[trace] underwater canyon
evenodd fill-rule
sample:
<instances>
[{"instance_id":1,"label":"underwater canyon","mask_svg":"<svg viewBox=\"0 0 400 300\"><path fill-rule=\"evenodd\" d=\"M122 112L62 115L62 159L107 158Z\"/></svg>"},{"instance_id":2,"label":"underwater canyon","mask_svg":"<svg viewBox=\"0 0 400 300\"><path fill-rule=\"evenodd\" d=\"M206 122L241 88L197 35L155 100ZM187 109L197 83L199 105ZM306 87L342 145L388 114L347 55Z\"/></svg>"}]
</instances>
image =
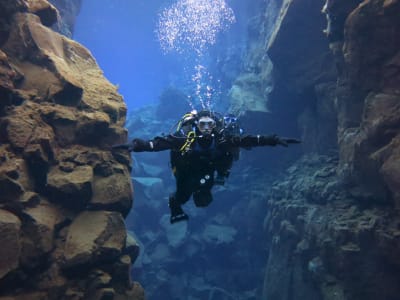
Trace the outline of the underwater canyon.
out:
<instances>
[{"instance_id":1,"label":"underwater canyon","mask_svg":"<svg viewBox=\"0 0 400 300\"><path fill-rule=\"evenodd\" d=\"M138 137L154 137L188 110L185 92L176 87L165 89L156 104L129 112L117 86L109 82L89 50L73 40L74 28L83 0L2 0L0 4L0 244L0 300L46 299L120 299L191 300L198 299L282 300L311 299L316 300L399 299L400 289L400 104L400 0L248 0L245 37L240 53L229 45L229 32L221 45L211 53L210 72L223 81L220 107L238 114L246 133L275 133L301 138L299 147L243 150L226 184L216 189L214 204L202 210L189 208L193 215L187 224L173 227L166 218L169 187L173 186L166 152L156 156L111 151L110 146Z\"/></svg>"}]
</instances>

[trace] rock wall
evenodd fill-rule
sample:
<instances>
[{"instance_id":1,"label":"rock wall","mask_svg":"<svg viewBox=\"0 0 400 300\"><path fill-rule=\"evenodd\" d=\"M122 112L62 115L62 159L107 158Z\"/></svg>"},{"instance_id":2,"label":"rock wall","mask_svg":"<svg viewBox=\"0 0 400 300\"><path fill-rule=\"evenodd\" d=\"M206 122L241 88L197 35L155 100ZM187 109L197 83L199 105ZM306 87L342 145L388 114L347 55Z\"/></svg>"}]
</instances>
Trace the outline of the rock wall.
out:
<instances>
[{"instance_id":1,"label":"rock wall","mask_svg":"<svg viewBox=\"0 0 400 300\"><path fill-rule=\"evenodd\" d=\"M259 19L260 30L259 43L248 56L250 60L263 54L271 60L252 60L259 78L267 78L272 85L263 98L271 112L282 116L283 124L277 122L276 126L298 126L302 136L304 157L288 170L268 191L268 214L264 221L268 245L268 261L265 274L263 299L397 299L400 291L397 283L400 276L400 266L395 254L400 249L399 228L400 218L398 214L399 196L399 100L400 7L400 1L369 0L361 1L357 0L299 1L286 0L282 1L269 1L265 5L265 12ZM274 15L271 8L277 9Z\"/></svg>"},{"instance_id":2,"label":"rock wall","mask_svg":"<svg viewBox=\"0 0 400 300\"><path fill-rule=\"evenodd\" d=\"M89 51L77 43L49 29L57 20L58 13L55 7L46 1L2 0L0 6L0 217L0 299L144 299L143 291L138 283L133 283L130 278L131 264L138 256L138 247L131 238L127 239L124 219L132 205L132 188L130 178L131 162L130 155L110 152L110 145L126 141L127 132L123 127L125 121L126 107L116 88L106 80Z\"/></svg>"},{"instance_id":3,"label":"rock wall","mask_svg":"<svg viewBox=\"0 0 400 300\"><path fill-rule=\"evenodd\" d=\"M339 77L338 100L339 111L338 116L339 121L338 134L340 150L340 173L351 187L360 187L364 190L366 198L372 198L381 202L393 204L398 209L400 202L400 169L397 162L399 158L399 127L400 121L399 94L400 74L399 70L400 60L400 21L398 17L400 10L400 1L364 1L348 14L345 25L344 37L342 51L337 54L342 56L341 65L342 72Z\"/></svg>"},{"instance_id":4,"label":"rock wall","mask_svg":"<svg viewBox=\"0 0 400 300\"><path fill-rule=\"evenodd\" d=\"M58 32L65 35L70 38L73 36L74 29L76 18L79 13L83 0L50 0L49 2L55 6L59 12L59 17L56 23L51 27Z\"/></svg>"}]
</instances>

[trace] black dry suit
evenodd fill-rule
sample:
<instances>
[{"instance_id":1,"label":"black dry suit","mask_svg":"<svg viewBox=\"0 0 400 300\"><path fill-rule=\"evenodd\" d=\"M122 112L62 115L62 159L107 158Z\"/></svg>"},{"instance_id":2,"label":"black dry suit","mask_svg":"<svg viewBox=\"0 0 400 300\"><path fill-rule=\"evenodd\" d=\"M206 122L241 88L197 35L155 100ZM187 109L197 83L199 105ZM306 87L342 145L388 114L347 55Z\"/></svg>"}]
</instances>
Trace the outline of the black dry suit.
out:
<instances>
[{"instance_id":1,"label":"black dry suit","mask_svg":"<svg viewBox=\"0 0 400 300\"><path fill-rule=\"evenodd\" d=\"M171 211L171 223L186 219L188 218L180 206L186 203L192 195L196 206L203 207L209 205L212 200L211 189L214 183L214 174L220 168L224 168L223 163L230 160L227 156L232 155L230 149L239 147L246 148L261 146L274 146L278 144L287 145L285 140L281 139L275 135L267 136L256 135L238 136L227 136L214 131L211 135L201 136L199 132L193 130L192 134L187 136L181 133L172 134L162 137L156 137L151 140L134 139L129 147L129 151L140 152L146 151L153 152L167 150L171 150L171 163L176 180L176 192L170 196L169 204Z\"/></svg>"},{"instance_id":2,"label":"black dry suit","mask_svg":"<svg viewBox=\"0 0 400 300\"><path fill-rule=\"evenodd\" d=\"M211 189L214 183L214 175L216 171L220 169L220 162L225 161L226 157L230 155L229 151L224 151L215 135L211 135L206 137L199 137L195 138L187 149L171 150L171 165L176 181L176 194L170 198L170 204L171 210L175 202L180 205L188 201L193 193L193 199L196 205L202 207L207 206L212 200Z\"/></svg>"}]
</instances>

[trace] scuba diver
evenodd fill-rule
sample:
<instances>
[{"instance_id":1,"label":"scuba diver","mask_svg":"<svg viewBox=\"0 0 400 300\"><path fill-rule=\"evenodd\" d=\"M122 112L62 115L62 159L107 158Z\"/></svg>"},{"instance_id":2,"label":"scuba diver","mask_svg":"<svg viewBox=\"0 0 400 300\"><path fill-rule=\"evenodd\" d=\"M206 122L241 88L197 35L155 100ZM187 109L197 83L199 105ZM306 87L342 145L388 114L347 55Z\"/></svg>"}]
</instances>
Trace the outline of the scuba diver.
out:
<instances>
[{"instance_id":1,"label":"scuba diver","mask_svg":"<svg viewBox=\"0 0 400 300\"><path fill-rule=\"evenodd\" d=\"M275 135L242 135L242 131L234 115L229 115L224 118L219 114L208 110L204 110L199 112L195 111L185 114L178 124L176 131L165 136L157 136L149 141L137 138L133 139L131 143L113 146L114 149L124 149L132 152L156 152L170 149L171 167L176 180L176 191L169 198L169 206L171 213L170 224L188 219L188 215L183 211L182 206L192 197L196 207L207 207L213 200L211 192L213 185L217 183L221 184L229 174L233 161L238 159L239 149L263 146L273 146L280 145L285 147L293 143L301 143L296 139L279 137Z\"/></svg>"},{"instance_id":2,"label":"scuba diver","mask_svg":"<svg viewBox=\"0 0 400 300\"><path fill-rule=\"evenodd\" d=\"M225 179L229 177L230 172L233 162L239 159L240 147L232 147L217 161L215 161L216 172L216 176L214 179L214 184L220 185L224 185ZM228 114L223 117L214 111L215 128L213 131L217 132L219 136L240 136L243 132L238 121L237 117L232 114ZM185 114L178 123L175 134L185 138L196 133L196 128L198 120L198 115L196 110L193 110ZM177 151L171 150L171 164L174 171L180 164L176 162L180 159L185 160L187 156L179 155Z\"/></svg>"}]
</instances>

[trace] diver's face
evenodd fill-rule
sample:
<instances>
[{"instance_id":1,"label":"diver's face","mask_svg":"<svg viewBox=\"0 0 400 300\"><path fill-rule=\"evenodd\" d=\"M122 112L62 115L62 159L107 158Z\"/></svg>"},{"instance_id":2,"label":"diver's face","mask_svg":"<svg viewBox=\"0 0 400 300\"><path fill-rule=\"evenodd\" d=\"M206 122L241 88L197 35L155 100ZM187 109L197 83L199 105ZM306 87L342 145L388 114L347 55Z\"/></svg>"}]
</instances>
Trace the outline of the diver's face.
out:
<instances>
[{"instance_id":1,"label":"diver's face","mask_svg":"<svg viewBox=\"0 0 400 300\"><path fill-rule=\"evenodd\" d=\"M215 127L216 125L216 124L215 120L209 117L201 117L198 122L197 126L200 132L204 135L210 135Z\"/></svg>"}]
</instances>

